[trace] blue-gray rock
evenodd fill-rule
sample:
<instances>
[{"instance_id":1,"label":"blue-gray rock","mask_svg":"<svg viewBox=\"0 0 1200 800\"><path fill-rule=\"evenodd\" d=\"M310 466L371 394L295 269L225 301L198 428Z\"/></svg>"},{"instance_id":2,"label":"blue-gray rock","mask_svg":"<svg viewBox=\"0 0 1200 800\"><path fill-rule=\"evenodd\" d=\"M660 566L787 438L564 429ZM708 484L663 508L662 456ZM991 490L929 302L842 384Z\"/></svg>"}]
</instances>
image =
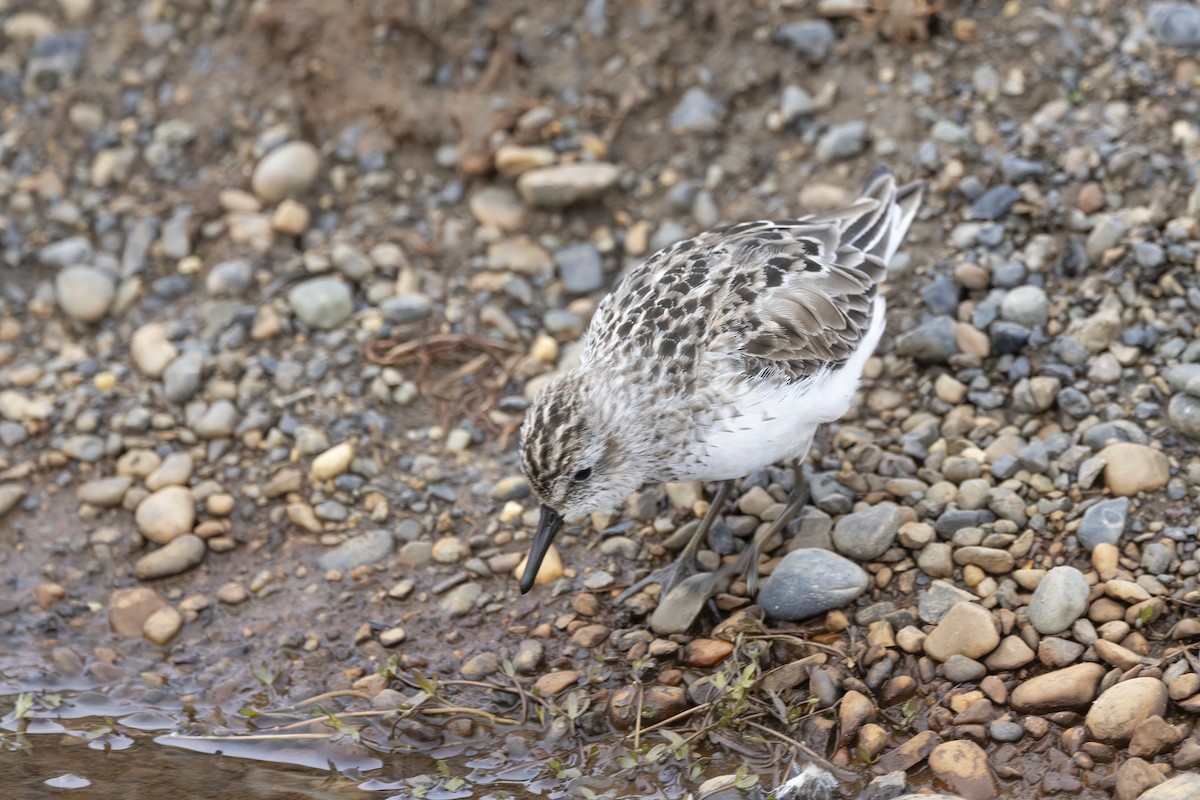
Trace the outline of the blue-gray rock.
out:
<instances>
[{"instance_id":1,"label":"blue-gray rock","mask_svg":"<svg viewBox=\"0 0 1200 800\"><path fill-rule=\"evenodd\" d=\"M1148 269L1154 269L1165 264L1165 252L1162 246L1153 242L1138 242L1132 246L1131 251L1136 262L1142 267Z\"/></svg>"},{"instance_id":2,"label":"blue-gray rock","mask_svg":"<svg viewBox=\"0 0 1200 800\"><path fill-rule=\"evenodd\" d=\"M1056 400L1060 408L1070 416L1076 419L1082 419L1092 413L1094 407L1086 394L1076 388L1068 386L1061 389L1057 394Z\"/></svg>"},{"instance_id":3,"label":"blue-gray rock","mask_svg":"<svg viewBox=\"0 0 1200 800\"><path fill-rule=\"evenodd\" d=\"M182 206L173 213L164 224L160 236L160 242L163 253L168 258L178 260L183 258L191 253L191 243L190 232L192 209L188 206Z\"/></svg>"},{"instance_id":4,"label":"blue-gray rock","mask_svg":"<svg viewBox=\"0 0 1200 800\"><path fill-rule=\"evenodd\" d=\"M330 256L334 267L353 281L361 281L370 276L374 270L374 265L365 255L355 248L347 244L339 242L333 245Z\"/></svg>"},{"instance_id":5,"label":"blue-gray rock","mask_svg":"<svg viewBox=\"0 0 1200 800\"><path fill-rule=\"evenodd\" d=\"M385 299L380 305L380 309L386 321L391 324L405 324L417 321L428 316L432 309L432 300L426 295L419 293L409 293Z\"/></svg>"},{"instance_id":6,"label":"blue-gray rock","mask_svg":"<svg viewBox=\"0 0 1200 800\"><path fill-rule=\"evenodd\" d=\"M91 262L94 254L93 248L89 240L81 236L76 236L60 240L45 246L38 251L38 260L44 265L60 269L75 264L87 264Z\"/></svg>"},{"instance_id":7,"label":"blue-gray rock","mask_svg":"<svg viewBox=\"0 0 1200 800\"><path fill-rule=\"evenodd\" d=\"M1024 734L1024 727L1019 723L1008 720L999 720L991 722L988 728L989 735L994 741L1002 743L1014 743L1020 740Z\"/></svg>"},{"instance_id":8,"label":"blue-gray rock","mask_svg":"<svg viewBox=\"0 0 1200 800\"><path fill-rule=\"evenodd\" d=\"M726 110L724 106L709 95L703 88L693 87L688 89L671 113L669 119L669 127L672 132L678 134L688 133L703 134L712 134L719 131Z\"/></svg>"},{"instance_id":9,"label":"blue-gray rock","mask_svg":"<svg viewBox=\"0 0 1200 800\"><path fill-rule=\"evenodd\" d=\"M817 109L815 101L809 93L801 87L796 85L788 85L783 90L780 103L780 111L784 124L790 124L799 118L814 113Z\"/></svg>"},{"instance_id":10,"label":"blue-gray rock","mask_svg":"<svg viewBox=\"0 0 1200 800\"><path fill-rule=\"evenodd\" d=\"M253 282L253 275L252 268L249 262L243 259L235 259L221 262L215 265L210 271L206 279L206 288L209 294L216 296L235 296L243 293L250 288Z\"/></svg>"},{"instance_id":11,"label":"blue-gray rock","mask_svg":"<svg viewBox=\"0 0 1200 800\"><path fill-rule=\"evenodd\" d=\"M1147 21L1155 37L1164 45L1183 48L1200 48L1200 9L1192 3L1177 2L1152 3L1147 13Z\"/></svg>"},{"instance_id":12,"label":"blue-gray rock","mask_svg":"<svg viewBox=\"0 0 1200 800\"><path fill-rule=\"evenodd\" d=\"M1098 544L1104 543L1117 545L1126 527L1129 507L1129 497L1121 497L1099 502L1087 509L1076 532L1077 536L1086 552L1090 553Z\"/></svg>"},{"instance_id":13,"label":"blue-gray rock","mask_svg":"<svg viewBox=\"0 0 1200 800\"><path fill-rule=\"evenodd\" d=\"M942 666L943 673L948 680L955 683L975 682L986 676L988 670L982 663L962 655L955 654L948 657Z\"/></svg>"},{"instance_id":14,"label":"blue-gray rock","mask_svg":"<svg viewBox=\"0 0 1200 800\"><path fill-rule=\"evenodd\" d=\"M1031 625L1042 635L1058 634L1069 629L1087 608L1090 591L1090 587L1085 577L1078 569L1068 566L1060 566L1052 569L1043 577L1034 592L1028 607L1028 617Z\"/></svg>"},{"instance_id":15,"label":"blue-gray rock","mask_svg":"<svg viewBox=\"0 0 1200 800\"><path fill-rule=\"evenodd\" d=\"M902 523L902 509L894 503L884 502L864 510L847 515L838 521L833 530L833 543L838 552L848 557L860 560L869 560L879 557L894 543L898 529Z\"/></svg>"},{"instance_id":16,"label":"blue-gray rock","mask_svg":"<svg viewBox=\"0 0 1200 800\"><path fill-rule=\"evenodd\" d=\"M291 289L288 294L288 302L296 316L309 327L324 330L334 328L349 318L353 311L353 303L350 288L341 279L333 277L318 277L299 284Z\"/></svg>"},{"instance_id":17,"label":"blue-gray rock","mask_svg":"<svg viewBox=\"0 0 1200 800\"><path fill-rule=\"evenodd\" d=\"M1152 575L1160 575L1167 572L1172 560L1172 553L1162 542L1150 542L1143 547L1141 562L1143 568Z\"/></svg>"},{"instance_id":18,"label":"blue-gray rock","mask_svg":"<svg viewBox=\"0 0 1200 800\"><path fill-rule=\"evenodd\" d=\"M203 365L203 355L196 351L187 351L172 360L162 374L164 394L170 402L182 404L191 398L199 388L201 381Z\"/></svg>"},{"instance_id":19,"label":"blue-gray rock","mask_svg":"<svg viewBox=\"0 0 1200 800\"><path fill-rule=\"evenodd\" d=\"M1194 396L1200 397L1200 363L1185 363L1168 367L1162 374L1173 392L1185 392Z\"/></svg>"},{"instance_id":20,"label":"blue-gray rock","mask_svg":"<svg viewBox=\"0 0 1200 800\"><path fill-rule=\"evenodd\" d=\"M1188 394L1176 394L1171 399L1168 405L1168 419L1172 427L1181 434L1194 439L1200 439L1200 398L1195 397Z\"/></svg>"},{"instance_id":21,"label":"blue-gray rock","mask_svg":"<svg viewBox=\"0 0 1200 800\"><path fill-rule=\"evenodd\" d=\"M1094 451L1098 451L1110 444L1129 442L1137 444L1148 444L1149 438L1147 434L1134 423L1127 420L1115 420L1107 422L1103 422L1089 428L1082 436L1083 443Z\"/></svg>"},{"instance_id":22,"label":"blue-gray rock","mask_svg":"<svg viewBox=\"0 0 1200 800\"><path fill-rule=\"evenodd\" d=\"M1099 261L1104 252L1118 245L1129 230L1129 224L1121 217L1110 213L1099 218L1087 238L1085 244L1085 252L1089 260L1094 263Z\"/></svg>"},{"instance_id":23,"label":"blue-gray rock","mask_svg":"<svg viewBox=\"0 0 1200 800\"><path fill-rule=\"evenodd\" d=\"M360 566L378 563L387 557L392 552L394 541L392 534L385 530L373 530L351 538L320 556L318 563L322 570L338 569L347 570Z\"/></svg>"},{"instance_id":24,"label":"blue-gray rock","mask_svg":"<svg viewBox=\"0 0 1200 800\"><path fill-rule=\"evenodd\" d=\"M808 483L810 494L813 504L823 511L830 514L843 514L849 512L853 506L853 496L851 492L837 481L834 473L816 473L808 478Z\"/></svg>"},{"instance_id":25,"label":"blue-gray rock","mask_svg":"<svg viewBox=\"0 0 1200 800\"><path fill-rule=\"evenodd\" d=\"M70 31L51 34L38 39L34 45L26 66L24 85L27 91L51 92L68 85L77 73L82 65L88 44L88 35L82 31Z\"/></svg>"},{"instance_id":26,"label":"blue-gray rock","mask_svg":"<svg viewBox=\"0 0 1200 800\"><path fill-rule=\"evenodd\" d=\"M921 290L922 298L932 314L939 315L951 315L955 313L959 304L961 289L950 277L943 275L938 275L933 281Z\"/></svg>"},{"instance_id":27,"label":"blue-gray rock","mask_svg":"<svg viewBox=\"0 0 1200 800\"><path fill-rule=\"evenodd\" d=\"M854 157L861 153L867 146L869 129L865 121L856 120L832 126L819 138L814 151L817 160L825 163Z\"/></svg>"},{"instance_id":28,"label":"blue-gray rock","mask_svg":"<svg viewBox=\"0 0 1200 800\"><path fill-rule=\"evenodd\" d=\"M1009 182L1018 184L1034 178L1039 177L1045 173L1046 168L1043 163L1029 160L1010 155L1007 155L1001 158L1000 164L1001 172Z\"/></svg>"},{"instance_id":29,"label":"blue-gray rock","mask_svg":"<svg viewBox=\"0 0 1200 800\"><path fill-rule=\"evenodd\" d=\"M122 253L121 264L121 276L127 278L138 274L146 267L148 251L158 236L158 220L154 217L142 217L132 224L127 234Z\"/></svg>"},{"instance_id":30,"label":"blue-gray rock","mask_svg":"<svg viewBox=\"0 0 1200 800\"><path fill-rule=\"evenodd\" d=\"M100 460L104 454L104 440L98 436L89 434L78 434L67 439L61 447L61 452L70 458L87 463L94 463Z\"/></svg>"},{"instance_id":31,"label":"blue-gray rock","mask_svg":"<svg viewBox=\"0 0 1200 800\"><path fill-rule=\"evenodd\" d=\"M900 335L897 344L897 348L900 355L913 358L926 363L944 363L958 352L956 337L958 323L948 314L929 318L910 331Z\"/></svg>"},{"instance_id":32,"label":"blue-gray rock","mask_svg":"<svg viewBox=\"0 0 1200 800\"><path fill-rule=\"evenodd\" d=\"M1002 319L1021 325L1027 328L1044 327L1048 319L1049 302L1045 293L1041 288L1033 286L1021 286L1008 292L1001 301L1000 314Z\"/></svg>"},{"instance_id":33,"label":"blue-gray rock","mask_svg":"<svg viewBox=\"0 0 1200 800\"><path fill-rule=\"evenodd\" d=\"M865 592L869 583L869 575L856 564L830 551L811 548L794 550L783 558L763 587L758 599L759 603L770 617L781 620L796 621L845 606Z\"/></svg>"},{"instance_id":34,"label":"blue-gray rock","mask_svg":"<svg viewBox=\"0 0 1200 800\"><path fill-rule=\"evenodd\" d=\"M988 331L991 347L991 354L994 356L1020 353L1029 339L1029 330L1023 326L1016 323L1005 321L997 321L991 325Z\"/></svg>"},{"instance_id":35,"label":"blue-gray rock","mask_svg":"<svg viewBox=\"0 0 1200 800\"><path fill-rule=\"evenodd\" d=\"M800 55L811 66L819 66L827 61L836 43L836 32L832 24L825 20L812 20L788 23L780 27L773 36L776 41L785 44Z\"/></svg>"},{"instance_id":36,"label":"blue-gray rock","mask_svg":"<svg viewBox=\"0 0 1200 800\"><path fill-rule=\"evenodd\" d=\"M1020 194L1016 188L1007 184L1001 184L986 191L970 205L970 218L984 220L996 220L1002 218L1020 198Z\"/></svg>"},{"instance_id":37,"label":"blue-gray rock","mask_svg":"<svg viewBox=\"0 0 1200 800\"><path fill-rule=\"evenodd\" d=\"M238 418L237 409L230 400L220 399L213 403L192 426L193 431L199 438L207 440L225 438L231 436L235 430Z\"/></svg>"},{"instance_id":38,"label":"blue-gray rock","mask_svg":"<svg viewBox=\"0 0 1200 800\"><path fill-rule=\"evenodd\" d=\"M918 598L918 617L927 624L938 624L954 605L964 602L970 602L976 599L974 595L943 580L933 580L927 589L921 592Z\"/></svg>"},{"instance_id":39,"label":"blue-gray rock","mask_svg":"<svg viewBox=\"0 0 1200 800\"><path fill-rule=\"evenodd\" d=\"M563 248L555 253L555 258L564 287L571 293L580 294L596 291L604 285L604 276L602 259L596 248L588 243L579 243Z\"/></svg>"}]
</instances>

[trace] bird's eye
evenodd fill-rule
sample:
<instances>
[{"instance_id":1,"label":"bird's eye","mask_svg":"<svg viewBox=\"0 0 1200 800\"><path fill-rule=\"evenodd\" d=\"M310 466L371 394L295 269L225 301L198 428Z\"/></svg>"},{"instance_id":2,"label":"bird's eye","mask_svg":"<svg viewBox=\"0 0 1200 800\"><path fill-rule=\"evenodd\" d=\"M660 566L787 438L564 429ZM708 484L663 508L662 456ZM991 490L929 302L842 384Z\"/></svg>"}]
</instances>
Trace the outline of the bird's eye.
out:
<instances>
[{"instance_id":1,"label":"bird's eye","mask_svg":"<svg viewBox=\"0 0 1200 800\"><path fill-rule=\"evenodd\" d=\"M591 476L593 470L589 467L578 470L573 476L573 480L579 482L588 480Z\"/></svg>"}]
</instances>

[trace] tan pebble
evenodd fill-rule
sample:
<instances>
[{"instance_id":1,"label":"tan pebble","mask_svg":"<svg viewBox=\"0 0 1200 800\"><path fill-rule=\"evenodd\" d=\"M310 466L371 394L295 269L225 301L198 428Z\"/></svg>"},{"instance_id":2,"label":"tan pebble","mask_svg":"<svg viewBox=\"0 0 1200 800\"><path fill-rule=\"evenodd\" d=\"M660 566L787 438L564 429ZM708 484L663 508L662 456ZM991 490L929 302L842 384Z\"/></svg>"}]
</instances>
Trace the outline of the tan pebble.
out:
<instances>
[{"instance_id":1,"label":"tan pebble","mask_svg":"<svg viewBox=\"0 0 1200 800\"><path fill-rule=\"evenodd\" d=\"M578 646L589 650L600 646L607 640L611 632L607 625L596 624L585 625L575 630L572 635L572 642Z\"/></svg>"},{"instance_id":2,"label":"tan pebble","mask_svg":"<svg viewBox=\"0 0 1200 800\"><path fill-rule=\"evenodd\" d=\"M552 364L557 360L558 354L558 342L552 337L545 334L540 334L535 339L530 350L530 356L536 361L546 364Z\"/></svg>"},{"instance_id":3,"label":"tan pebble","mask_svg":"<svg viewBox=\"0 0 1200 800\"><path fill-rule=\"evenodd\" d=\"M1077 205L1080 210L1088 214L1096 213L1105 207L1105 200L1103 191L1100 185L1094 180L1083 185L1079 190L1077 197Z\"/></svg>"},{"instance_id":4,"label":"tan pebble","mask_svg":"<svg viewBox=\"0 0 1200 800\"><path fill-rule=\"evenodd\" d=\"M406 633L404 629L400 627L394 627L386 630L379 634L379 640L382 645L386 647L393 647L405 641L406 637Z\"/></svg>"},{"instance_id":5,"label":"tan pebble","mask_svg":"<svg viewBox=\"0 0 1200 800\"><path fill-rule=\"evenodd\" d=\"M572 608L576 613L586 617L592 617L599 613L601 609L601 605L599 599L593 594L589 592L582 592L572 597Z\"/></svg>"},{"instance_id":6,"label":"tan pebble","mask_svg":"<svg viewBox=\"0 0 1200 800\"><path fill-rule=\"evenodd\" d=\"M557 695L579 681L581 673L571 670L564 670L545 674L538 678L533 687L541 696L548 697Z\"/></svg>"},{"instance_id":7,"label":"tan pebble","mask_svg":"<svg viewBox=\"0 0 1200 800\"><path fill-rule=\"evenodd\" d=\"M209 513L215 516L228 516L233 510L235 502L233 496L225 493L217 493L209 496L206 500L206 508Z\"/></svg>"},{"instance_id":8,"label":"tan pebble","mask_svg":"<svg viewBox=\"0 0 1200 800\"><path fill-rule=\"evenodd\" d=\"M988 764L986 753L974 742L967 740L947 741L937 746L928 756L929 767L936 780L953 791L976 800L990 800L999 797Z\"/></svg>"},{"instance_id":9,"label":"tan pebble","mask_svg":"<svg viewBox=\"0 0 1200 800\"><path fill-rule=\"evenodd\" d=\"M967 391L967 386L954 378L948 374L944 373L939 376L935 382L935 392L938 398L944 402L951 405L956 405L961 402L965 398Z\"/></svg>"},{"instance_id":10,"label":"tan pebble","mask_svg":"<svg viewBox=\"0 0 1200 800\"><path fill-rule=\"evenodd\" d=\"M316 516L313 508L306 503L291 503L286 506L286 514L289 520L300 528L312 533L319 533L323 531L323 526Z\"/></svg>"},{"instance_id":11,"label":"tan pebble","mask_svg":"<svg viewBox=\"0 0 1200 800\"><path fill-rule=\"evenodd\" d=\"M142 634L148 640L159 645L164 645L176 636L183 626L183 618L180 612L172 606L164 605L149 616L145 621L142 627Z\"/></svg>"},{"instance_id":12,"label":"tan pebble","mask_svg":"<svg viewBox=\"0 0 1200 800\"><path fill-rule=\"evenodd\" d=\"M301 203L289 198L282 201L276 208L271 218L270 224L273 229L288 236L301 236L308 230L311 216L307 207Z\"/></svg>"},{"instance_id":13,"label":"tan pebble","mask_svg":"<svg viewBox=\"0 0 1200 800\"><path fill-rule=\"evenodd\" d=\"M1102 581L1108 581L1116 577L1119 566L1119 551L1115 545L1107 543L1100 543L1094 547L1091 558L1093 566Z\"/></svg>"},{"instance_id":14,"label":"tan pebble","mask_svg":"<svg viewBox=\"0 0 1200 800\"><path fill-rule=\"evenodd\" d=\"M986 358L990 353L990 340L986 333L980 331L967 323L959 323L956 330L956 342L960 350L964 353L982 358Z\"/></svg>"},{"instance_id":15,"label":"tan pebble","mask_svg":"<svg viewBox=\"0 0 1200 800\"><path fill-rule=\"evenodd\" d=\"M563 575L564 570L562 560L555 546L551 544L541 564L534 582L535 586L542 586L553 582ZM527 554L517 566L513 575L518 578L523 574L528 558Z\"/></svg>"},{"instance_id":16,"label":"tan pebble","mask_svg":"<svg viewBox=\"0 0 1200 800\"><path fill-rule=\"evenodd\" d=\"M734 647L732 643L722 640L701 638L688 643L684 648L682 656L683 663L688 666L702 668L714 666L727 658L732 654Z\"/></svg>"},{"instance_id":17,"label":"tan pebble","mask_svg":"<svg viewBox=\"0 0 1200 800\"><path fill-rule=\"evenodd\" d=\"M314 458L311 469L311 476L318 481L332 480L347 471L353 459L355 451L354 445L349 442L343 442L328 449Z\"/></svg>"},{"instance_id":18,"label":"tan pebble","mask_svg":"<svg viewBox=\"0 0 1200 800\"><path fill-rule=\"evenodd\" d=\"M237 605L247 600L249 596L244 586L235 580L224 584L217 589L216 596L219 601L228 605Z\"/></svg>"},{"instance_id":19,"label":"tan pebble","mask_svg":"<svg viewBox=\"0 0 1200 800\"><path fill-rule=\"evenodd\" d=\"M59 601L66 597L66 591L64 587L59 584L51 582L42 582L36 586L33 593L36 602L44 608L49 608Z\"/></svg>"}]
</instances>

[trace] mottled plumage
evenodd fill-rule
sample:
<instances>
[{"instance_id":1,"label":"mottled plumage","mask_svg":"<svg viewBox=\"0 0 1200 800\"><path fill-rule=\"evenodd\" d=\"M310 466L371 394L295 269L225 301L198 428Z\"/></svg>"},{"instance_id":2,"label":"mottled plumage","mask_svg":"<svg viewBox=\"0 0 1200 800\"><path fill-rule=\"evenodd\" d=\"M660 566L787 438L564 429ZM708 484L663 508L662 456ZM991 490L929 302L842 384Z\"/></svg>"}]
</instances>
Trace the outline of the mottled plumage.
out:
<instances>
[{"instance_id":1,"label":"mottled plumage","mask_svg":"<svg viewBox=\"0 0 1200 800\"><path fill-rule=\"evenodd\" d=\"M884 302L876 290L918 209L921 191L915 183L898 189L886 169L873 175L862 198L844 208L792 220L747 222L708 232L663 249L627 273L600 305L587 332L581 364L546 386L527 414L521 442L524 468L546 514L559 518L617 507L644 483L690 480L719 480L740 477L761 466L805 456L817 426L846 412L864 366L883 330ZM540 561L535 541L532 569Z\"/></svg>"}]
</instances>

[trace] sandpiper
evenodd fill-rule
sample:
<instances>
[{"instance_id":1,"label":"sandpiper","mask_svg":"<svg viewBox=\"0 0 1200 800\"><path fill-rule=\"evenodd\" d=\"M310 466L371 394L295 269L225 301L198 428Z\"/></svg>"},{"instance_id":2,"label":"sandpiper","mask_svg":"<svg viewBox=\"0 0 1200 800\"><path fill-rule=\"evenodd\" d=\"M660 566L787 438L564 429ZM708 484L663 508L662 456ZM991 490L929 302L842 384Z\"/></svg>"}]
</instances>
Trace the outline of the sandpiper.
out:
<instances>
[{"instance_id":1,"label":"sandpiper","mask_svg":"<svg viewBox=\"0 0 1200 800\"><path fill-rule=\"evenodd\" d=\"M919 209L923 189L918 182L899 187L886 167L875 169L860 199L834 210L790 220L746 222L708 232L664 248L627 273L600 304L586 332L581 364L548 384L530 407L520 435L524 469L541 503L540 519L520 585L523 594L532 586L545 553L566 518L616 508L644 484L687 481L724 481L666 586L681 581L726 497L731 481L770 464L803 461L820 424L835 421L848 410L863 369L885 328L885 302L877 288ZM741 557L695 589L708 599L715 581L738 569L754 593L760 549L807 503L807 488L798 468L785 512L743 550Z\"/></svg>"}]
</instances>

